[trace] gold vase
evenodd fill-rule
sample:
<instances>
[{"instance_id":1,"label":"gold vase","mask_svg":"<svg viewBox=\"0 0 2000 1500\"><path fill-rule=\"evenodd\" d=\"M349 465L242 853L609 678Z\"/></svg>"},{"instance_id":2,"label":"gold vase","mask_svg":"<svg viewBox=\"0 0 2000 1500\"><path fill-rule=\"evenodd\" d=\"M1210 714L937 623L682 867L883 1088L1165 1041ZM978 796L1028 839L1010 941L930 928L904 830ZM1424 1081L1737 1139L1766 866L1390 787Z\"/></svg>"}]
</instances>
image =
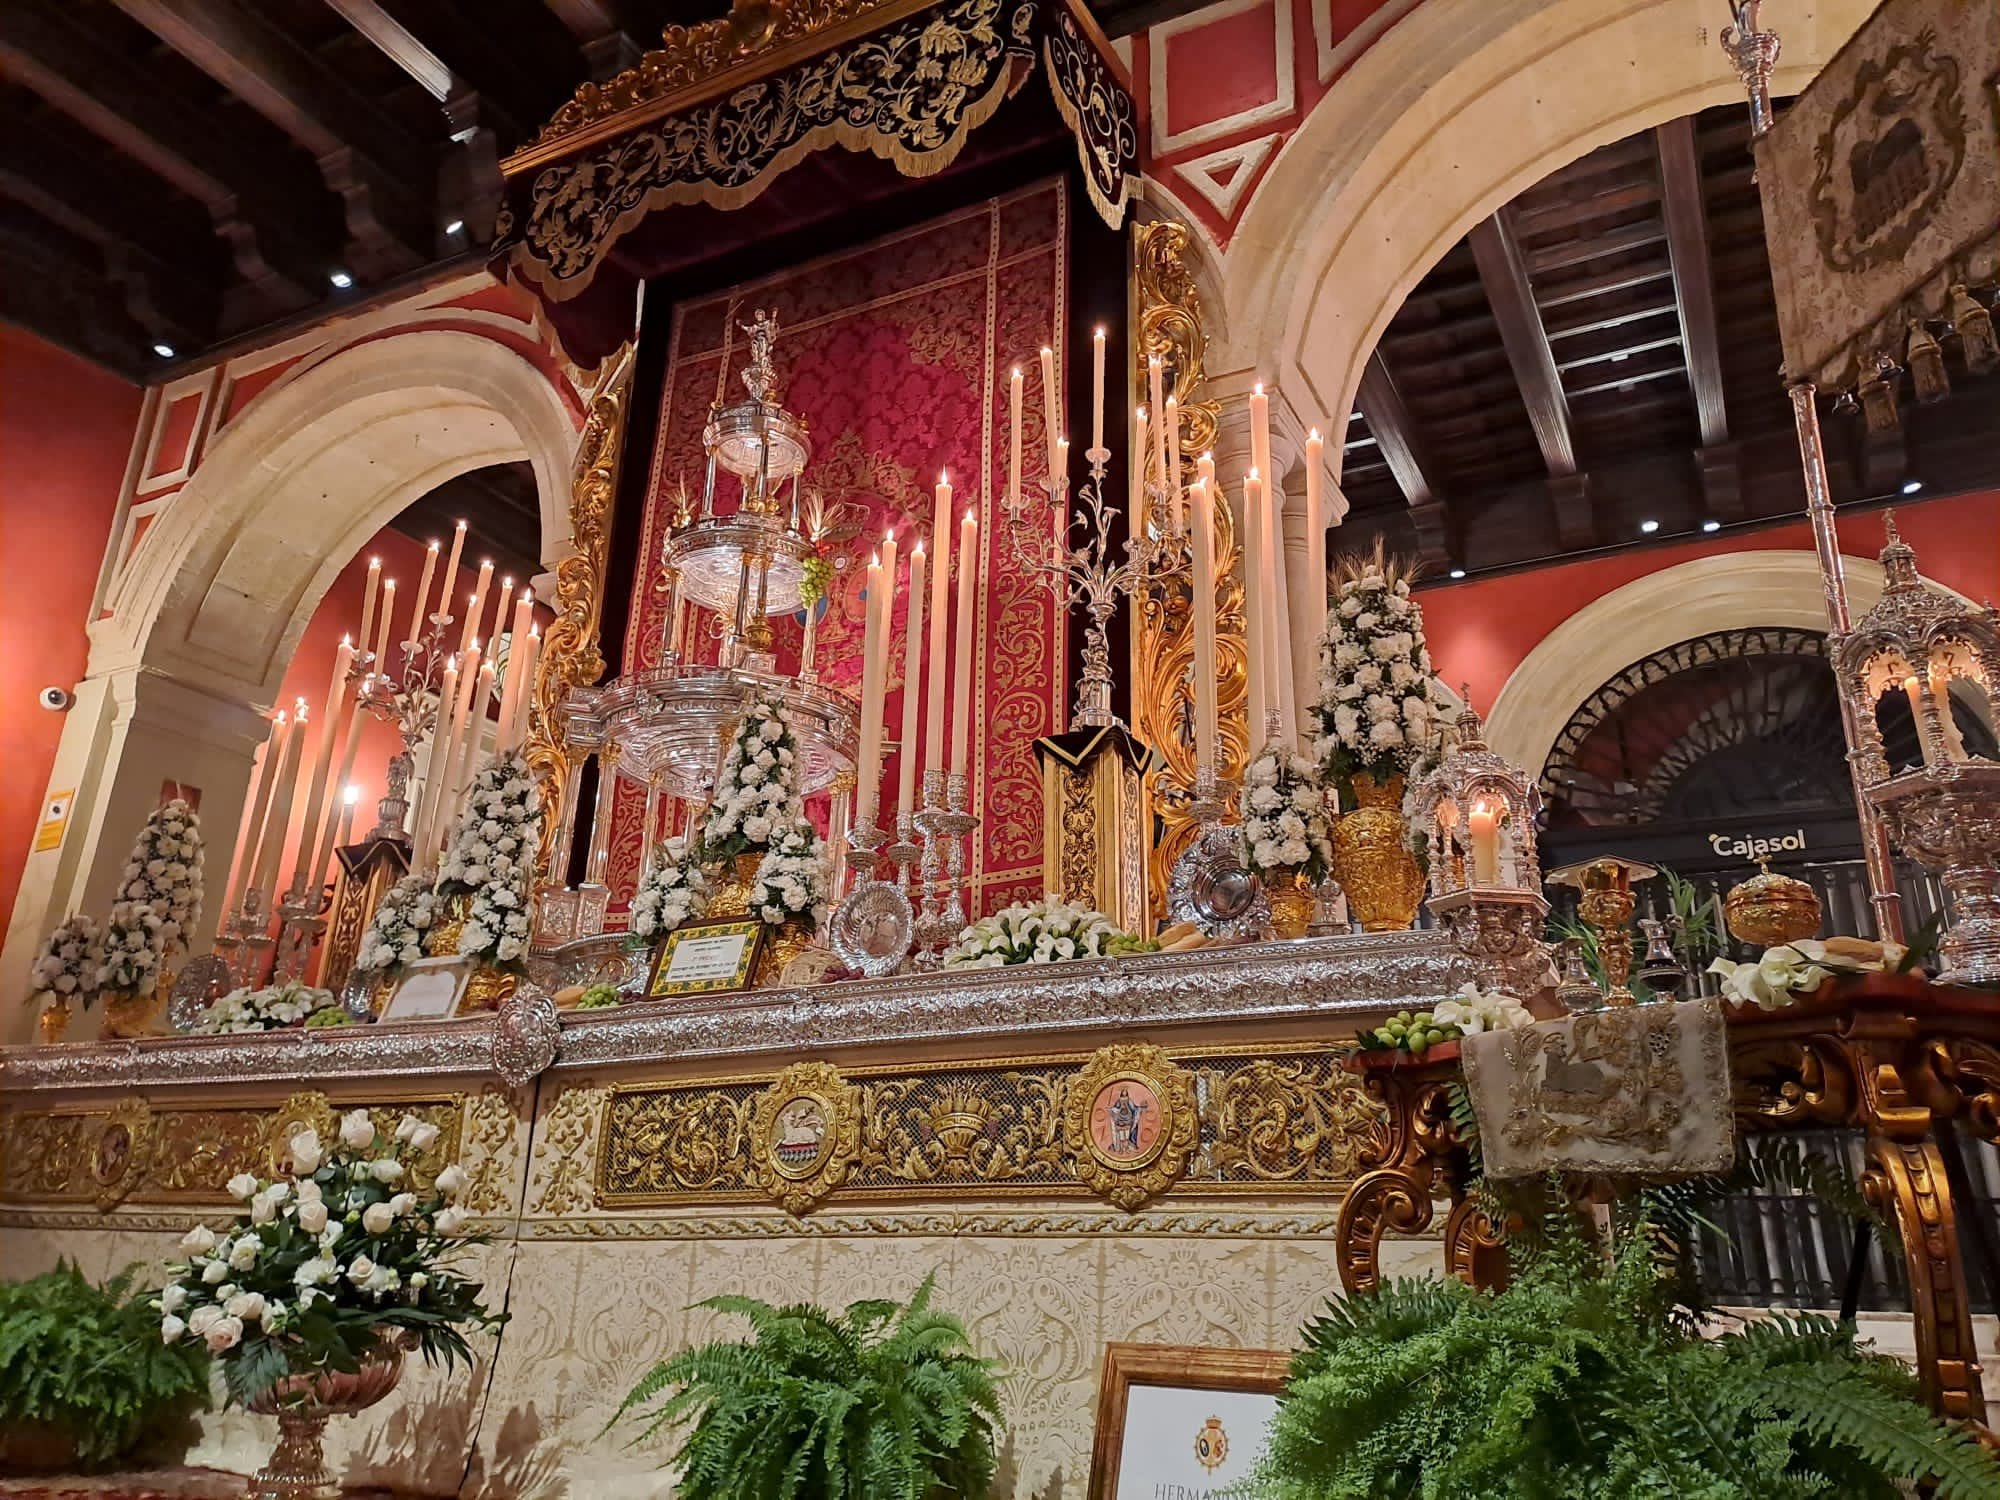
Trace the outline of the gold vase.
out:
<instances>
[{"instance_id":1,"label":"gold vase","mask_svg":"<svg viewBox=\"0 0 2000 1500\"><path fill-rule=\"evenodd\" d=\"M750 893L764 856L762 851L739 853L728 862L729 878L717 885L710 897L706 910L707 918L738 919L750 914Z\"/></svg>"},{"instance_id":2,"label":"gold vase","mask_svg":"<svg viewBox=\"0 0 2000 1500\"><path fill-rule=\"evenodd\" d=\"M268 1462L251 1480L246 1500L338 1500L344 1490L324 1465L323 1438L327 1423L332 1416L354 1414L382 1400L398 1385L403 1368L404 1347L394 1336L384 1335L377 1342L375 1352L355 1371L286 1375L248 1403L249 1411L278 1416L280 1435Z\"/></svg>"},{"instance_id":3,"label":"gold vase","mask_svg":"<svg viewBox=\"0 0 2000 1500\"><path fill-rule=\"evenodd\" d=\"M493 1011L514 994L520 978L513 973L483 964L473 970L468 978L464 995L458 1010L459 1014Z\"/></svg>"},{"instance_id":4,"label":"gold vase","mask_svg":"<svg viewBox=\"0 0 2000 1500\"><path fill-rule=\"evenodd\" d=\"M156 984L151 990L138 994L106 994L101 1036L107 1039L128 1039L154 1034L158 1029L156 1021L163 1004L171 991L174 975L162 964Z\"/></svg>"},{"instance_id":5,"label":"gold vase","mask_svg":"<svg viewBox=\"0 0 2000 1500\"><path fill-rule=\"evenodd\" d=\"M790 917L781 923L767 928L759 954L753 983L756 988L775 988L781 984L784 971L791 962L811 946L814 934L810 924L801 917Z\"/></svg>"},{"instance_id":6,"label":"gold vase","mask_svg":"<svg viewBox=\"0 0 2000 1500\"><path fill-rule=\"evenodd\" d=\"M1270 911L1270 925L1275 938L1287 941L1301 939L1307 936L1317 903L1317 894L1301 870L1284 867L1261 880Z\"/></svg>"},{"instance_id":7,"label":"gold vase","mask_svg":"<svg viewBox=\"0 0 2000 1500\"><path fill-rule=\"evenodd\" d=\"M445 899L435 912L433 923L426 936L424 950L428 957L444 957L456 955L459 939L469 915L472 898L470 892L459 892Z\"/></svg>"},{"instance_id":8,"label":"gold vase","mask_svg":"<svg viewBox=\"0 0 2000 1500\"><path fill-rule=\"evenodd\" d=\"M52 999L44 1005L38 1016L38 1022L41 1041L45 1044L55 1044L62 1041L71 1018L72 1013L66 1000Z\"/></svg>"},{"instance_id":9,"label":"gold vase","mask_svg":"<svg viewBox=\"0 0 2000 1500\"><path fill-rule=\"evenodd\" d=\"M1402 812L1405 778L1399 774L1382 783L1363 773L1351 780L1357 809L1340 817L1333 834L1334 872L1355 916L1368 933L1405 930L1413 925L1424 890L1423 875L1409 846L1408 826Z\"/></svg>"}]
</instances>

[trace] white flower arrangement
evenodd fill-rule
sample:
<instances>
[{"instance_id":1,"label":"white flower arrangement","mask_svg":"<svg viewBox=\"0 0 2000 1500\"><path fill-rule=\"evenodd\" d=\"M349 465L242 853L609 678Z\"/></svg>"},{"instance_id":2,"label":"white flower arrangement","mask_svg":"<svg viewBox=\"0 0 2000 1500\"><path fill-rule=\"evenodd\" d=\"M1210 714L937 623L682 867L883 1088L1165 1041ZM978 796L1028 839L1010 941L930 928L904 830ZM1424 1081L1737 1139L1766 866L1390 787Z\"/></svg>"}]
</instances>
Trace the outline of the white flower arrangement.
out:
<instances>
[{"instance_id":1,"label":"white flower arrangement","mask_svg":"<svg viewBox=\"0 0 2000 1500\"><path fill-rule=\"evenodd\" d=\"M71 916L47 936L31 968L29 1001L37 1005L78 1003L87 1008L97 995L99 973L102 963L99 932L91 917L80 913Z\"/></svg>"},{"instance_id":2,"label":"white flower arrangement","mask_svg":"<svg viewBox=\"0 0 2000 1500\"><path fill-rule=\"evenodd\" d=\"M541 798L535 778L522 755L511 753L495 756L474 778L463 817L440 870L440 895L470 892L472 900L456 949L460 955L503 966L517 964L525 958L531 935L530 906L533 856L540 840Z\"/></svg>"},{"instance_id":3,"label":"white flower arrangement","mask_svg":"<svg viewBox=\"0 0 2000 1500\"><path fill-rule=\"evenodd\" d=\"M678 836L666 840L656 851L652 865L635 894L631 906L630 932L635 938L648 941L665 935L705 914L709 895L703 870L692 856L686 838Z\"/></svg>"},{"instance_id":4,"label":"white flower arrangement","mask_svg":"<svg viewBox=\"0 0 2000 1500\"><path fill-rule=\"evenodd\" d=\"M386 892L361 943L355 965L358 971L395 973L424 956L424 941L435 919L436 899L428 882L415 873L405 875Z\"/></svg>"},{"instance_id":5,"label":"white flower arrangement","mask_svg":"<svg viewBox=\"0 0 2000 1500\"><path fill-rule=\"evenodd\" d=\"M724 760L700 836L703 858L713 861L768 849L775 837L801 820L802 807L797 787L797 748L788 708L778 699L758 697L750 701Z\"/></svg>"},{"instance_id":6,"label":"white flower arrangement","mask_svg":"<svg viewBox=\"0 0 2000 1500\"><path fill-rule=\"evenodd\" d=\"M826 864L823 843L812 824L802 818L778 835L764 856L751 887L748 909L759 913L767 924L777 925L791 918L802 919L807 931L816 931L819 910L826 902Z\"/></svg>"},{"instance_id":7,"label":"white flower arrangement","mask_svg":"<svg viewBox=\"0 0 2000 1500\"><path fill-rule=\"evenodd\" d=\"M284 1375L356 1368L392 1330L411 1340L429 1362L471 1360L461 1324L493 1329L503 1320L481 1305L482 1287L451 1271L445 1262L466 1233L468 1211L456 1202L469 1178L456 1163L438 1170L428 1191L416 1185L438 1147L440 1128L411 1114L403 1116L391 1139L382 1136L365 1108L341 1118L336 1140L328 1144L309 1126L290 1136L285 1173L269 1180L243 1171L226 1188L242 1205L234 1224L220 1231L198 1223L179 1243L187 1259L168 1265L171 1278L156 1300L163 1343L198 1338L223 1362L229 1397L245 1404Z\"/></svg>"},{"instance_id":8,"label":"white flower arrangement","mask_svg":"<svg viewBox=\"0 0 2000 1500\"><path fill-rule=\"evenodd\" d=\"M1319 647L1316 756L1330 782L1367 773L1379 781L1410 770L1436 738L1443 699L1436 689L1420 608L1410 596L1410 585L1378 551L1375 556L1351 567L1339 583Z\"/></svg>"},{"instance_id":9,"label":"white flower arrangement","mask_svg":"<svg viewBox=\"0 0 2000 1500\"><path fill-rule=\"evenodd\" d=\"M217 998L199 1017L190 1029L196 1033L215 1034L255 1032L303 1026L309 1017L338 1003L330 991L308 986L296 978L259 989L241 988Z\"/></svg>"},{"instance_id":10,"label":"white flower arrangement","mask_svg":"<svg viewBox=\"0 0 2000 1500\"><path fill-rule=\"evenodd\" d=\"M1456 1027L1460 1035L1477 1035L1485 1032L1517 1029L1534 1023L1534 1016L1519 999L1507 993L1482 991L1474 982L1466 982L1455 997L1438 1004L1433 1011L1434 1019L1441 1025Z\"/></svg>"},{"instance_id":11,"label":"white flower arrangement","mask_svg":"<svg viewBox=\"0 0 2000 1500\"><path fill-rule=\"evenodd\" d=\"M1805 938L1766 949L1757 961L1737 963L1727 958L1715 958L1707 971L1719 977L1722 997L1729 1001L1773 1011L1796 1003L1830 978L1855 977L1874 972L1903 972L1911 963L1908 949L1899 944L1838 937L1822 941Z\"/></svg>"},{"instance_id":12,"label":"white flower arrangement","mask_svg":"<svg viewBox=\"0 0 2000 1500\"><path fill-rule=\"evenodd\" d=\"M134 997L153 988L162 962L199 922L202 904L203 844L198 818L186 800L175 798L153 812L139 834L122 875L102 938L97 989Z\"/></svg>"},{"instance_id":13,"label":"white flower arrangement","mask_svg":"<svg viewBox=\"0 0 2000 1500\"><path fill-rule=\"evenodd\" d=\"M1302 870L1313 883L1323 879L1332 863L1331 828L1324 794L1312 762L1275 745L1268 747L1245 768L1240 797L1245 866L1259 875Z\"/></svg>"},{"instance_id":14,"label":"white flower arrangement","mask_svg":"<svg viewBox=\"0 0 2000 1500\"><path fill-rule=\"evenodd\" d=\"M1033 903L1013 905L965 927L943 957L943 968L987 968L1023 964L1039 964L1106 956L1112 941L1129 936L1102 912L1045 897Z\"/></svg>"}]
</instances>

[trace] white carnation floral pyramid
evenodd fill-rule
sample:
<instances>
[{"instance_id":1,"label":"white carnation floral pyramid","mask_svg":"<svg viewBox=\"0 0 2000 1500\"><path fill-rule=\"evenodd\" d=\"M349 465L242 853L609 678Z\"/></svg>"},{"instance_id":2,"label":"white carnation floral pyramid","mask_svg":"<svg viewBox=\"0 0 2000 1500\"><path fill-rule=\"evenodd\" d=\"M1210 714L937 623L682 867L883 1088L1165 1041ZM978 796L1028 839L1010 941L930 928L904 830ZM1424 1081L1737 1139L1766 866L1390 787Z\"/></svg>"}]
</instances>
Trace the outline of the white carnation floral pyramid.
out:
<instances>
[{"instance_id":1,"label":"white carnation floral pyramid","mask_svg":"<svg viewBox=\"0 0 2000 1500\"><path fill-rule=\"evenodd\" d=\"M176 797L155 810L142 828L124 870L101 941L96 989L116 995L138 996L155 987L163 961L193 931L201 916L204 851L198 816L187 801Z\"/></svg>"}]
</instances>

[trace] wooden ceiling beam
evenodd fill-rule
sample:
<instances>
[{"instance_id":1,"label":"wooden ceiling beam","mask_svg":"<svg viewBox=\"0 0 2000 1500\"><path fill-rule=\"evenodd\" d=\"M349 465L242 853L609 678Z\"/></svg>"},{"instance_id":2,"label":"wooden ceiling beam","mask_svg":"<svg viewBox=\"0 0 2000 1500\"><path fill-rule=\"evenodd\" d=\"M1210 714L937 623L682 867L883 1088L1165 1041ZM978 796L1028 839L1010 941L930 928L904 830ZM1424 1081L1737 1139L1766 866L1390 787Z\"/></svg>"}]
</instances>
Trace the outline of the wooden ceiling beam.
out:
<instances>
[{"instance_id":1,"label":"wooden ceiling beam","mask_svg":"<svg viewBox=\"0 0 2000 1500\"><path fill-rule=\"evenodd\" d=\"M256 110L314 156L326 185L343 199L350 239L347 251L355 275L374 280L416 267L431 256L434 237L435 147L407 135L265 17L229 0L113 0L117 7Z\"/></svg>"},{"instance_id":2,"label":"wooden ceiling beam","mask_svg":"<svg viewBox=\"0 0 2000 1500\"><path fill-rule=\"evenodd\" d=\"M1441 498L1430 478L1414 421L1394 378L1379 348L1372 353L1363 371L1356 397L1357 407L1363 412L1372 436L1405 498L1410 506L1426 505Z\"/></svg>"},{"instance_id":3,"label":"wooden ceiling beam","mask_svg":"<svg viewBox=\"0 0 2000 1500\"><path fill-rule=\"evenodd\" d=\"M1535 273L1546 273L1645 249L1664 243L1666 237L1664 225L1660 220L1646 220L1596 236L1537 249L1526 256L1526 263Z\"/></svg>"},{"instance_id":4,"label":"wooden ceiling beam","mask_svg":"<svg viewBox=\"0 0 2000 1500\"><path fill-rule=\"evenodd\" d=\"M1517 200L1509 211L1516 235L1525 240L1561 230L1570 229L1657 205L1660 197L1659 188L1648 173L1644 180L1613 189L1565 201L1541 202L1531 195Z\"/></svg>"},{"instance_id":5,"label":"wooden ceiling beam","mask_svg":"<svg viewBox=\"0 0 2000 1500\"><path fill-rule=\"evenodd\" d=\"M1638 265L1600 274L1548 281L1539 289L1538 300L1545 313L1555 308L1605 296L1670 278L1670 268L1664 265Z\"/></svg>"},{"instance_id":6,"label":"wooden ceiling beam","mask_svg":"<svg viewBox=\"0 0 2000 1500\"><path fill-rule=\"evenodd\" d=\"M626 30L608 0L545 0L547 7L564 25L576 40L595 80L600 82L637 63L644 51L637 37Z\"/></svg>"},{"instance_id":7,"label":"wooden ceiling beam","mask_svg":"<svg viewBox=\"0 0 2000 1500\"><path fill-rule=\"evenodd\" d=\"M313 243L309 227L316 207L278 189L284 164L263 159L215 129L203 113L163 90L160 80L86 34L51 0L9 0L0 7L0 70L50 106L207 209L213 231L225 242L242 285L225 289L223 326L235 329L309 307L332 256L327 248Z\"/></svg>"},{"instance_id":8,"label":"wooden ceiling beam","mask_svg":"<svg viewBox=\"0 0 2000 1500\"><path fill-rule=\"evenodd\" d=\"M23 211L0 202L0 317L27 329L51 343L110 368L137 383L158 360L145 346L146 332L131 322L123 292L77 261L24 221Z\"/></svg>"},{"instance_id":9,"label":"wooden ceiling beam","mask_svg":"<svg viewBox=\"0 0 2000 1500\"><path fill-rule=\"evenodd\" d=\"M1570 429L1568 402L1529 279L1528 267L1504 211L1481 221L1470 233L1472 249L1535 435L1550 475L1560 477L1577 474L1578 464Z\"/></svg>"},{"instance_id":10,"label":"wooden ceiling beam","mask_svg":"<svg viewBox=\"0 0 2000 1500\"><path fill-rule=\"evenodd\" d=\"M1664 212L1682 340L1703 447L1726 443L1729 437L1701 168L1691 117L1681 117L1654 130L1664 185Z\"/></svg>"}]
</instances>

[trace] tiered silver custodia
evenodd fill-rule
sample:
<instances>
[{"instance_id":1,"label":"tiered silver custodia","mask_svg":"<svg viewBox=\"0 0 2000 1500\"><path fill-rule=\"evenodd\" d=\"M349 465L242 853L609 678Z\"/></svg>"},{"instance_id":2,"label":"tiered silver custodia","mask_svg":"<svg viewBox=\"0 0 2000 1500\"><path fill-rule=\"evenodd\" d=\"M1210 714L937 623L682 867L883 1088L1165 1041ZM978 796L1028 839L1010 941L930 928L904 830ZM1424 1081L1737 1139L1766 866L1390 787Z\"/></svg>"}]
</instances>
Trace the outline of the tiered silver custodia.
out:
<instances>
[{"instance_id":1,"label":"tiered silver custodia","mask_svg":"<svg viewBox=\"0 0 2000 1500\"><path fill-rule=\"evenodd\" d=\"M761 308L746 326L750 357L742 376L746 398L713 407L703 433L708 466L700 502L682 494L662 549L662 587L669 596L668 633L658 666L572 693L564 708L564 737L572 754L599 756L600 788L583 889L543 892L541 942L546 948L585 939L602 930L610 814L620 781L641 787L648 798L642 864L650 859L660 796L707 803L729 737L752 697L781 699L791 712L803 794L834 791L831 839L838 846L844 836L858 747L858 708L848 695L820 684L813 666L815 629L809 618L799 672L780 675L772 648L772 619L796 612L817 593L809 580L821 543L839 540L845 519L799 488L812 449L806 421L779 404L772 354L779 321ZM696 663L686 637L690 606L714 612L721 637L715 664ZM718 479L725 474L740 482L735 509L718 515Z\"/></svg>"}]
</instances>

